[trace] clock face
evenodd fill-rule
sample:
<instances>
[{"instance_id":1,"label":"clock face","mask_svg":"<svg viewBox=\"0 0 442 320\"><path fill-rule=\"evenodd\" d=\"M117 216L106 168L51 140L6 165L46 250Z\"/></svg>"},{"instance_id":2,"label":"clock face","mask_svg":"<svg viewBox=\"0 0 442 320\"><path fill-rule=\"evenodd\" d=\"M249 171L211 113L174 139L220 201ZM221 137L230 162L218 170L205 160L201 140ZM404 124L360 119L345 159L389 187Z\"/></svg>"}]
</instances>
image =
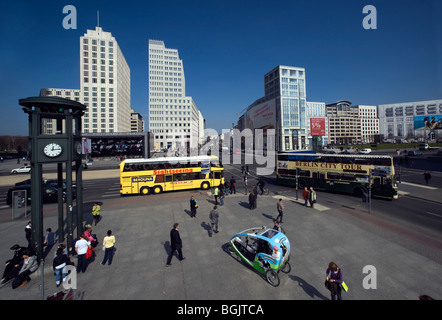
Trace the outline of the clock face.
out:
<instances>
[{"instance_id":1,"label":"clock face","mask_svg":"<svg viewBox=\"0 0 442 320\"><path fill-rule=\"evenodd\" d=\"M61 146L59 144L55 143L48 143L44 148L44 154L49 157L55 157L59 156L62 152L63 151Z\"/></svg>"},{"instance_id":2,"label":"clock face","mask_svg":"<svg viewBox=\"0 0 442 320\"><path fill-rule=\"evenodd\" d=\"M82 152L82 144L79 142L78 141L75 145L75 149L78 155L79 153L79 156Z\"/></svg>"}]
</instances>

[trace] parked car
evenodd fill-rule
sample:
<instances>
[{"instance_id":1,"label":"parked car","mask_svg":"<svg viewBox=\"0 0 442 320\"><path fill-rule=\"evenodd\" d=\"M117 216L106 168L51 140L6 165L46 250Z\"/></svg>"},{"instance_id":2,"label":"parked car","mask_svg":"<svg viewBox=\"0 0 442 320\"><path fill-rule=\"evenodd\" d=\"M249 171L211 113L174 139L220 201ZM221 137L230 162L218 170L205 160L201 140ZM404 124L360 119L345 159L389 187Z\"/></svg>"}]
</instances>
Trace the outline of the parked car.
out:
<instances>
[{"instance_id":1,"label":"parked car","mask_svg":"<svg viewBox=\"0 0 442 320\"><path fill-rule=\"evenodd\" d=\"M51 185L42 185L42 195L43 203L49 203L58 202L58 187ZM13 191L22 191L26 190L27 204L29 205L31 202L31 185L20 185L15 187L8 190L6 201L7 204L10 205L12 204L12 195ZM73 199L77 198L76 197L76 189L73 187L72 194ZM66 200L66 190L64 189L62 194L64 203Z\"/></svg>"},{"instance_id":2,"label":"parked car","mask_svg":"<svg viewBox=\"0 0 442 320\"><path fill-rule=\"evenodd\" d=\"M415 150L410 150L412 151L408 151L407 155L410 156L421 156L423 153L419 151Z\"/></svg>"},{"instance_id":3,"label":"parked car","mask_svg":"<svg viewBox=\"0 0 442 320\"><path fill-rule=\"evenodd\" d=\"M22 173L30 173L31 169L31 166L24 166L19 168L13 169L11 170L11 174Z\"/></svg>"},{"instance_id":4,"label":"parked car","mask_svg":"<svg viewBox=\"0 0 442 320\"><path fill-rule=\"evenodd\" d=\"M358 151L360 152L358 153L363 154L370 154L372 150L369 148L365 148Z\"/></svg>"},{"instance_id":5,"label":"parked car","mask_svg":"<svg viewBox=\"0 0 442 320\"><path fill-rule=\"evenodd\" d=\"M429 147L430 146L426 143L422 143L420 144L419 145L419 150L427 150Z\"/></svg>"}]
</instances>

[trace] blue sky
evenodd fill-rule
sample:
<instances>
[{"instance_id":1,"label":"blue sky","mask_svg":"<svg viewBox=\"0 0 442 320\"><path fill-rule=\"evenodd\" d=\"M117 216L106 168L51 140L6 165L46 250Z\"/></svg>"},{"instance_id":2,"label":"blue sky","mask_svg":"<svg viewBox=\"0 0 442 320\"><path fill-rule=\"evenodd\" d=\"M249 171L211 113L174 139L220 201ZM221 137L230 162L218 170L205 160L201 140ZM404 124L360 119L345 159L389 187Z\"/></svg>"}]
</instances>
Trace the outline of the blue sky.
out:
<instances>
[{"instance_id":1,"label":"blue sky","mask_svg":"<svg viewBox=\"0 0 442 320\"><path fill-rule=\"evenodd\" d=\"M115 36L131 70L131 106L147 120L148 104L148 58L147 51L149 39L164 40L166 47L177 49L183 62L186 80L186 94L192 97L206 119L206 126L220 132L238 120L238 113L264 94L264 74L280 64L306 68L307 100L331 103L340 100L350 100L353 105L364 104L371 105L442 98L442 0L312 0L308 1L284 0L219 0L171 0L167 1L133 0L85 0L27 1L0 1L0 31L2 44L0 54L0 111L0 135L28 135L27 118L18 103L18 99L39 95L40 88L49 87L79 89L79 38L89 29L94 29L97 23L97 11L100 11L100 26ZM362 12L364 5L375 5L377 12L377 30L365 30L361 24L365 16ZM77 10L77 30L65 30L62 24L64 16L62 10L65 5L74 5Z\"/></svg>"}]
</instances>

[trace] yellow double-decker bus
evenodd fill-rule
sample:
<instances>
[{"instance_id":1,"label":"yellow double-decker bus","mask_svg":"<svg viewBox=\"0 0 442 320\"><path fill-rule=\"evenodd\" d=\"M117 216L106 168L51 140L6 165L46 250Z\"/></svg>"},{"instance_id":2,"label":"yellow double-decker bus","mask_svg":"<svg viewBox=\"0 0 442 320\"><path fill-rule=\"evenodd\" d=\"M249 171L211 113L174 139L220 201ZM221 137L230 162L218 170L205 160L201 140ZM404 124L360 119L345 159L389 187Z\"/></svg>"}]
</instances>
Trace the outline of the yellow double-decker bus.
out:
<instances>
[{"instance_id":1,"label":"yellow double-decker bus","mask_svg":"<svg viewBox=\"0 0 442 320\"><path fill-rule=\"evenodd\" d=\"M212 156L195 156L193 157L169 157L145 159L128 159L123 161L120 165L120 191L121 195L129 195L133 194L148 195L152 193L157 194L162 192L202 188L201 189L206 190L212 187L224 184L223 167L219 161L218 157Z\"/></svg>"}]
</instances>

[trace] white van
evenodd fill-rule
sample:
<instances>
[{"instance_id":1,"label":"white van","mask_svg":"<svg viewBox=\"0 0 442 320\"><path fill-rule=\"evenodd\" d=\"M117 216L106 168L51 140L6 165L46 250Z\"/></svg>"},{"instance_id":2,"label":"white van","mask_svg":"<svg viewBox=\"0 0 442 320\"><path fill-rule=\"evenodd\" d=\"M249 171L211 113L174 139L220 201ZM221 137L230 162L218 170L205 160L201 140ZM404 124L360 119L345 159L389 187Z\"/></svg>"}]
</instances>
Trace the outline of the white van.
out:
<instances>
[{"instance_id":1,"label":"white van","mask_svg":"<svg viewBox=\"0 0 442 320\"><path fill-rule=\"evenodd\" d=\"M426 143L422 143L420 144L419 145L419 150L427 150L429 147L430 146Z\"/></svg>"}]
</instances>

